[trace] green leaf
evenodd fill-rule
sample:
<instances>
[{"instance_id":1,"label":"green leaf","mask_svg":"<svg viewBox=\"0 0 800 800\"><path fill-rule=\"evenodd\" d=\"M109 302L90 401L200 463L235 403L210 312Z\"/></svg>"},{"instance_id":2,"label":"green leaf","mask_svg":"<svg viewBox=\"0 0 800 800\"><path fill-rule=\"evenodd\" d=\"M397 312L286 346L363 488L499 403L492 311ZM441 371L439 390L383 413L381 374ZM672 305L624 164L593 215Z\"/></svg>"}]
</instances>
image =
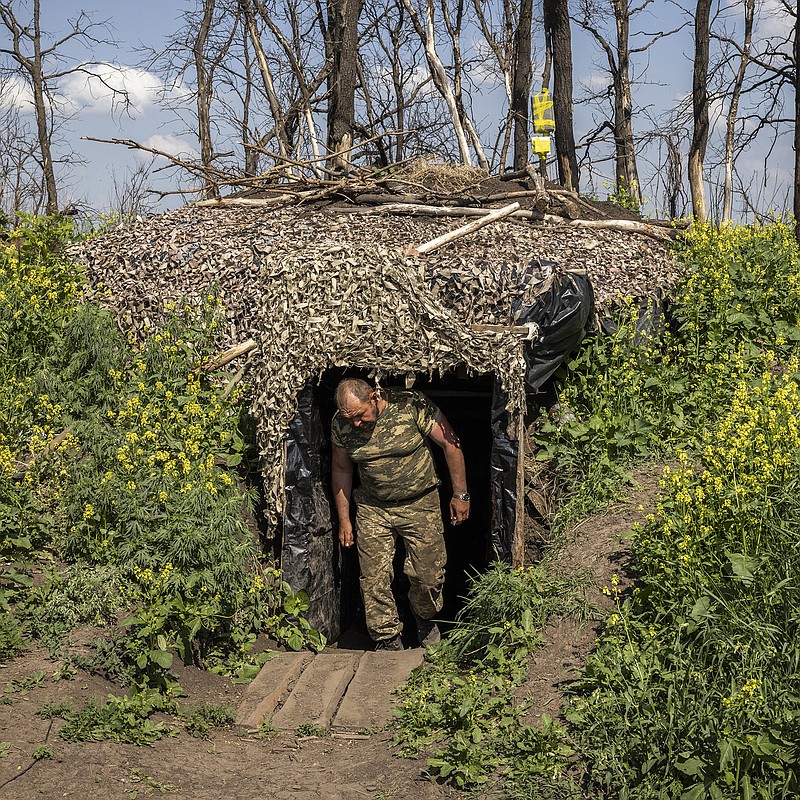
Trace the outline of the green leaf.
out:
<instances>
[{"instance_id":1,"label":"green leaf","mask_svg":"<svg viewBox=\"0 0 800 800\"><path fill-rule=\"evenodd\" d=\"M161 650L151 650L149 654L150 660L157 664L164 669L168 669L171 667L173 660L173 655L167 651Z\"/></svg>"},{"instance_id":2,"label":"green leaf","mask_svg":"<svg viewBox=\"0 0 800 800\"><path fill-rule=\"evenodd\" d=\"M701 782L691 787L682 793L679 800L705 800L706 796L706 789L705 784Z\"/></svg>"},{"instance_id":3,"label":"green leaf","mask_svg":"<svg viewBox=\"0 0 800 800\"><path fill-rule=\"evenodd\" d=\"M675 762L675 767L684 774L691 776L696 776L701 774L706 764L703 760L692 756Z\"/></svg>"},{"instance_id":4,"label":"green leaf","mask_svg":"<svg viewBox=\"0 0 800 800\"><path fill-rule=\"evenodd\" d=\"M719 748L720 753L719 766L720 771L724 770L732 761L734 757L734 748L731 742L724 738L720 743Z\"/></svg>"},{"instance_id":5,"label":"green leaf","mask_svg":"<svg viewBox=\"0 0 800 800\"><path fill-rule=\"evenodd\" d=\"M712 598L706 595L704 595L696 601L690 613L690 617L697 622L705 621L709 616L709 610L712 604Z\"/></svg>"},{"instance_id":6,"label":"green leaf","mask_svg":"<svg viewBox=\"0 0 800 800\"><path fill-rule=\"evenodd\" d=\"M726 550L725 553L728 559L735 577L744 583L749 584L753 582L754 578L754 573L760 564L759 559L740 553L732 553Z\"/></svg>"}]
</instances>

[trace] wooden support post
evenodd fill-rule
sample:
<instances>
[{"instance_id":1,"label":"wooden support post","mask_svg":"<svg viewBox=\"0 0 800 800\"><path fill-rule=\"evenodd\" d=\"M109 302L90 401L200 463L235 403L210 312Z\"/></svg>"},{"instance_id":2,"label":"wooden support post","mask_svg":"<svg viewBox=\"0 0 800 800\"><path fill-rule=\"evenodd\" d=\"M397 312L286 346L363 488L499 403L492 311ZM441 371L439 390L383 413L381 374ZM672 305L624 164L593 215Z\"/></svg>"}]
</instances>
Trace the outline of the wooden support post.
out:
<instances>
[{"instance_id":1,"label":"wooden support post","mask_svg":"<svg viewBox=\"0 0 800 800\"><path fill-rule=\"evenodd\" d=\"M525 446L525 414L519 411L517 423L518 456L516 480L516 499L515 522L511 553L513 567L521 569L524 565L525 543L524 531L525 527L525 491L524 468Z\"/></svg>"}]
</instances>

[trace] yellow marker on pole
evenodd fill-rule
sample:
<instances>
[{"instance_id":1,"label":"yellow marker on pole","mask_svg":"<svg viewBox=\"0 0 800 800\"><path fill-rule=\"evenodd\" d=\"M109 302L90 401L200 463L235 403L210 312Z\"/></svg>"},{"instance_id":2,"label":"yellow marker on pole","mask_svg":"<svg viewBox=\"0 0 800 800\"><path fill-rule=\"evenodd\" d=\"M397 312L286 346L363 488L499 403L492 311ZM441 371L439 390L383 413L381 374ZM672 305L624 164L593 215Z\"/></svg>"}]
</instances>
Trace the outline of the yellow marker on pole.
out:
<instances>
[{"instance_id":1,"label":"yellow marker on pole","mask_svg":"<svg viewBox=\"0 0 800 800\"><path fill-rule=\"evenodd\" d=\"M533 128L535 135L531 138L532 153L539 158L541 176L546 177L546 160L551 151L551 132L555 130L555 122L553 114L553 102L550 98L548 88L542 88L541 92L533 96L531 100L532 120Z\"/></svg>"},{"instance_id":2,"label":"yellow marker on pole","mask_svg":"<svg viewBox=\"0 0 800 800\"><path fill-rule=\"evenodd\" d=\"M536 134L543 135L547 135L555 129L555 122L553 114L553 101L549 99L549 93L547 88L543 88L541 92L535 95L532 99L533 127Z\"/></svg>"}]
</instances>

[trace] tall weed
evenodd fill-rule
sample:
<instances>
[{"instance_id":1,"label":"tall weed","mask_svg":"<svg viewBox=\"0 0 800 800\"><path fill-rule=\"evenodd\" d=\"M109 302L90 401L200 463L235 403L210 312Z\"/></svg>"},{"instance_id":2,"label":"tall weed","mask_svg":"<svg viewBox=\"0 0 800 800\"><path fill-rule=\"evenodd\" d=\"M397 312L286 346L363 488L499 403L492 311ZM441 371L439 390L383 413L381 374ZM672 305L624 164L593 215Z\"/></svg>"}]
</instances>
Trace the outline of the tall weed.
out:
<instances>
[{"instance_id":1,"label":"tall weed","mask_svg":"<svg viewBox=\"0 0 800 800\"><path fill-rule=\"evenodd\" d=\"M291 591L264 553L246 522L255 495L240 478L248 468L248 419L241 406L241 386L228 393L223 387L230 376L209 374L202 365L216 351L215 334L222 310L212 294L198 306L175 308L166 323L141 341L125 341L111 316L95 305L79 302L83 286L81 273L64 259L64 246L70 235L69 225L44 219L24 219L8 236L0 252L0 423L0 521L5 536L0 541L0 606L15 605L28 634L46 638L51 648L73 626L124 606L129 612L124 635L113 647L109 666L132 677L139 686L169 687L173 649L186 661L247 677L262 659L248 656L258 632L264 630L293 647L322 646L325 640L301 618L309 599ZM52 603L78 579L53 572L44 586L31 591L30 566L46 551L50 557L109 575L106 591L115 594L91 610L92 598L100 603L101 593L87 586L86 602Z\"/></svg>"}]
</instances>

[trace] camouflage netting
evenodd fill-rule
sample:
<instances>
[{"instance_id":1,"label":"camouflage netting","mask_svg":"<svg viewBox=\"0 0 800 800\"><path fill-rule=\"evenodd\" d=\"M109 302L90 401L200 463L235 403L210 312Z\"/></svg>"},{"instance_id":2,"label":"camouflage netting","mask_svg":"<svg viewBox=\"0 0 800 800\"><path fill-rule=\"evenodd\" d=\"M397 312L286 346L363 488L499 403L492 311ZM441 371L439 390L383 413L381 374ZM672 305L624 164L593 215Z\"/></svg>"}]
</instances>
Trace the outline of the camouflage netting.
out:
<instances>
[{"instance_id":1,"label":"camouflage netting","mask_svg":"<svg viewBox=\"0 0 800 800\"><path fill-rule=\"evenodd\" d=\"M114 311L123 329L140 336L162 319L170 301L196 303L207 290L219 291L228 318L219 338L220 350L253 337L259 344L250 376L271 519L279 519L282 503L283 451L287 422L295 411L297 391L329 365L365 366L390 372L447 370L460 363L477 372L494 372L507 393L512 411L522 408L524 366L519 339L470 329L472 323L512 325L517 309L533 304L552 279L552 272L528 268L532 259L551 259L558 271L585 270L600 308L610 306L618 296L648 297L675 284L679 273L668 245L641 236L609 230L588 230L504 220L485 227L417 261L400 256L398 247L423 243L463 224L463 219L330 213L301 207L255 208L188 208L126 224L74 247L71 254L85 265L98 300Z\"/></svg>"},{"instance_id":2,"label":"camouflage netting","mask_svg":"<svg viewBox=\"0 0 800 800\"><path fill-rule=\"evenodd\" d=\"M253 376L253 413L258 422L258 432L270 521L275 523L281 515L284 488L283 439L296 407L296 397L306 384L330 367L357 367L377 370L383 373L444 372L463 364L474 373L494 373L507 396L509 411L522 412L525 406L524 367L521 338L511 334L473 330L435 299L428 288L420 264L395 250L376 246L328 245L298 252L289 245L276 246L266 258L261 272L262 304L257 317L257 348Z\"/></svg>"}]
</instances>

